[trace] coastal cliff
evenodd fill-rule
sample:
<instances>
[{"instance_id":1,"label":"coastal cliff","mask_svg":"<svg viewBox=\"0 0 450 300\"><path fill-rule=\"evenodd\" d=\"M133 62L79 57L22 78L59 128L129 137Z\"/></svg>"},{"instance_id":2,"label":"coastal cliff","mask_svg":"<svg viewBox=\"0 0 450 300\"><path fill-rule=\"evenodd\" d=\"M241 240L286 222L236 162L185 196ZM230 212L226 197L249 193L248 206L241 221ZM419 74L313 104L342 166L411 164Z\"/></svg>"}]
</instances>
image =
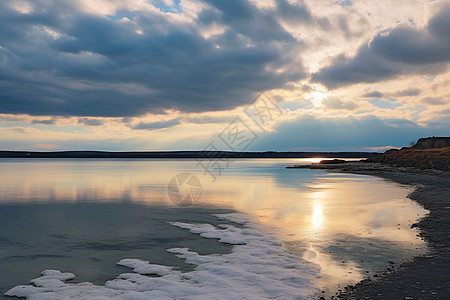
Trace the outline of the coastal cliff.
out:
<instances>
[{"instance_id":1,"label":"coastal cliff","mask_svg":"<svg viewBox=\"0 0 450 300\"><path fill-rule=\"evenodd\" d=\"M388 150L384 153L372 158L367 159L367 161L405 167L412 167L420 169L435 169L447 171L450 171L450 137L431 137L427 138L422 138L418 140L416 144L410 147L405 147L399 150L395 149Z\"/></svg>"}]
</instances>

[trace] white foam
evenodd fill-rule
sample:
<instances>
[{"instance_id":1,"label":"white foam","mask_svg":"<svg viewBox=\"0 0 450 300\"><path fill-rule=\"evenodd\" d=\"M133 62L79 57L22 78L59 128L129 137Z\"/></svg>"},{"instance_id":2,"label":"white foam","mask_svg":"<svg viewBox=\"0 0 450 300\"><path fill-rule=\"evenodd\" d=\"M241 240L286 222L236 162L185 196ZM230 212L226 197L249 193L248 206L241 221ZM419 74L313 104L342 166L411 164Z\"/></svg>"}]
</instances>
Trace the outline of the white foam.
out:
<instances>
[{"instance_id":1,"label":"white foam","mask_svg":"<svg viewBox=\"0 0 450 300\"><path fill-rule=\"evenodd\" d=\"M32 280L33 285L16 286L4 294L10 296L27 297L31 300L52 299L125 299L129 300L156 299L264 299L272 298L281 299L311 299L317 291L312 282L313 278L318 276L318 267L288 253L281 248L279 243L274 237L262 234L251 228L249 221L243 214L235 213L217 216L224 219L246 225L242 228L227 224L216 227L210 224L195 224L175 222L171 224L207 238L217 239L221 242L233 245L231 253L220 255L202 255L187 248L174 248L166 250L192 264L198 265L193 271L184 273L167 266L151 264L147 261L132 259L123 259L117 264L132 268L135 273L126 273L119 275L116 279L106 282L103 287L87 283L74 284L63 282L74 277L72 273L64 273L54 270L45 270L42 277ZM151 277L145 275L157 275L161 277Z\"/></svg>"},{"instance_id":2,"label":"white foam","mask_svg":"<svg viewBox=\"0 0 450 300\"><path fill-rule=\"evenodd\" d=\"M163 276L167 275L171 273L173 268L171 267L153 264L151 264L147 261L143 261L138 259L123 259L116 264L131 268L135 272L144 275L156 275Z\"/></svg>"}]
</instances>

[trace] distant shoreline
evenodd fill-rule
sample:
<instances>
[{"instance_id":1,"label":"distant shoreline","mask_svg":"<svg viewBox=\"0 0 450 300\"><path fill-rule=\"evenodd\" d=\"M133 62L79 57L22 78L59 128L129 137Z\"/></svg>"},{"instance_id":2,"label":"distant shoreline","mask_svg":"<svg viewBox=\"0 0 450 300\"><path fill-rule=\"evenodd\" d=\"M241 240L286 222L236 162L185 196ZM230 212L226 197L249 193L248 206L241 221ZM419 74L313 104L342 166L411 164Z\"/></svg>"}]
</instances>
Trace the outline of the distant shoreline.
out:
<instances>
[{"instance_id":1,"label":"distant shoreline","mask_svg":"<svg viewBox=\"0 0 450 300\"><path fill-rule=\"evenodd\" d=\"M380 163L368 162L349 162L342 164L316 164L300 166L294 168L307 169L318 169L336 172L360 174L380 177L395 182L415 187L415 189L408 197L421 205L431 212L412 226L420 228L419 235L426 241L430 248L427 254L415 257L412 260L393 265L386 264L386 269L379 272L376 277L372 277L352 286L346 287L343 292L335 294L335 299L450 299L450 234L450 179L449 172L430 169L423 170L411 167L398 167Z\"/></svg>"},{"instance_id":2,"label":"distant shoreline","mask_svg":"<svg viewBox=\"0 0 450 300\"><path fill-rule=\"evenodd\" d=\"M277 152L273 151L261 152L244 152L222 151L160 151L138 152L118 152L96 151L69 151L47 152L21 151L0 151L0 158L142 158L159 158L163 159L180 158L191 158L211 160L221 160L243 158L328 158L367 158L374 157L380 153L375 152Z\"/></svg>"}]
</instances>

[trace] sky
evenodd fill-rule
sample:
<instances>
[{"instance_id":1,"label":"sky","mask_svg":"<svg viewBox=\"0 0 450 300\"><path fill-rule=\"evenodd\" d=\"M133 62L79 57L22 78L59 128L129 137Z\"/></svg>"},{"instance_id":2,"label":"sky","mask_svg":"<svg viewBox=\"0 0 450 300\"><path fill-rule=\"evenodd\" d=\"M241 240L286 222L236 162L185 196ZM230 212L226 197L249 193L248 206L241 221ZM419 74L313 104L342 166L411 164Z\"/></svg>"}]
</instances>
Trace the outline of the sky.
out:
<instances>
[{"instance_id":1,"label":"sky","mask_svg":"<svg viewBox=\"0 0 450 300\"><path fill-rule=\"evenodd\" d=\"M2 0L0 4L0 150L34 150L39 151L80 150L130 151L163 150L307 151L383 151L389 148L407 146L423 136L450 136L450 1L400 0L152 0L36 0L24 1Z\"/></svg>"}]
</instances>

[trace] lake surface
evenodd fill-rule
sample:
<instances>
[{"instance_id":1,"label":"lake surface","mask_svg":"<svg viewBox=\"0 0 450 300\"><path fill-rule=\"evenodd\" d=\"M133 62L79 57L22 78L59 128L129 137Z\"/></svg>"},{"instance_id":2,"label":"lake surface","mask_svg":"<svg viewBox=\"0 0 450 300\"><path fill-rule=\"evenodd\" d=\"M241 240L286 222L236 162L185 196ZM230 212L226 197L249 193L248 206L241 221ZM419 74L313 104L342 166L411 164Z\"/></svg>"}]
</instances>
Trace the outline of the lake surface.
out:
<instances>
[{"instance_id":1,"label":"lake surface","mask_svg":"<svg viewBox=\"0 0 450 300\"><path fill-rule=\"evenodd\" d=\"M277 237L285 250L310 263L311 270L320 268L320 279L305 270L305 277L309 277L318 288L335 291L342 286L355 283L387 266L388 261L399 262L424 252L427 247L410 226L426 214L426 210L406 198L411 188L370 176L330 173L320 170L284 169L286 165L308 163L309 159L263 159L237 160L230 162L213 177L195 160L75 159L0 159L0 267L4 276L0 280L0 290L2 294L14 286L27 283L46 269L56 269L77 274L74 283L88 281L100 286L130 269L115 264L123 258L136 258L190 273L196 266L165 250L184 246L201 255L230 255L234 246L201 236L175 226L168 222L220 224L235 224L230 220L217 219L213 214L221 213L240 212L245 214L253 228L264 234ZM196 186L195 195L196 204L188 207L177 207L168 193L168 185L177 174L190 174L197 177L201 186ZM194 191L188 187L187 193Z\"/></svg>"}]
</instances>

